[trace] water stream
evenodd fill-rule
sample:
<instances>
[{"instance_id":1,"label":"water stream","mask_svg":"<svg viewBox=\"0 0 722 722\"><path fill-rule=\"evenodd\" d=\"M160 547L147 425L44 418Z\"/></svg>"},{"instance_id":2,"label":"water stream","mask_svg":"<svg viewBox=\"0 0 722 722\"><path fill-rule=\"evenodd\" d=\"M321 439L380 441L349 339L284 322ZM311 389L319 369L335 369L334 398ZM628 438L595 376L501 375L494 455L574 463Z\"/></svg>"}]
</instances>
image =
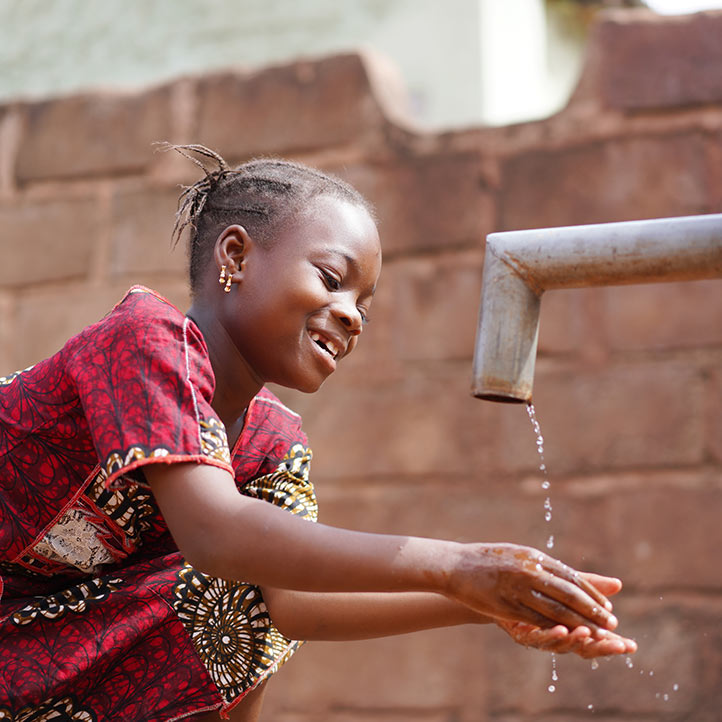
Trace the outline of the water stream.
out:
<instances>
[{"instance_id":1,"label":"water stream","mask_svg":"<svg viewBox=\"0 0 722 722\"><path fill-rule=\"evenodd\" d=\"M542 474L541 488L546 493L543 505L543 513L546 524L552 523L551 484L544 455L544 440L534 406L530 401L527 405L527 412L536 436L536 447L539 458L539 469ZM556 654L552 652L551 657L552 664L551 681L547 688L549 693L555 693L558 677ZM546 543L546 547L551 550L554 546L554 535L549 533ZM668 702L670 698L670 693L657 692L655 697ZM632 669L634 665L631 657L627 656L624 661L628 669ZM598 659L591 659L591 669L596 671L599 667ZM593 715L595 711L594 705L590 704L586 707ZM672 691L676 693L679 689L679 684L673 683ZM651 670L647 673L650 678L654 676L655 671ZM644 670L640 670L640 674L645 675Z\"/></svg>"}]
</instances>

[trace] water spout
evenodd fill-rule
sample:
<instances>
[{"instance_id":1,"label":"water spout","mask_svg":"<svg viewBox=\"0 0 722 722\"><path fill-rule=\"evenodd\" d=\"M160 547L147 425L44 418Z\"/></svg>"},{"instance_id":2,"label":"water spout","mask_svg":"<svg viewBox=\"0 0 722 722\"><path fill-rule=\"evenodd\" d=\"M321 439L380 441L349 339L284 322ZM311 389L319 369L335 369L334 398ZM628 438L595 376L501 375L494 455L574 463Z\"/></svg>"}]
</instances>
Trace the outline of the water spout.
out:
<instances>
[{"instance_id":1,"label":"water spout","mask_svg":"<svg viewBox=\"0 0 722 722\"><path fill-rule=\"evenodd\" d=\"M487 237L481 304L474 359L472 392L475 397L497 401L527 402L531 400L536 355L541 297L545 290L566 288L722 278L722 214L708 215L494 233Z\"/></svg>"}]
</instances>

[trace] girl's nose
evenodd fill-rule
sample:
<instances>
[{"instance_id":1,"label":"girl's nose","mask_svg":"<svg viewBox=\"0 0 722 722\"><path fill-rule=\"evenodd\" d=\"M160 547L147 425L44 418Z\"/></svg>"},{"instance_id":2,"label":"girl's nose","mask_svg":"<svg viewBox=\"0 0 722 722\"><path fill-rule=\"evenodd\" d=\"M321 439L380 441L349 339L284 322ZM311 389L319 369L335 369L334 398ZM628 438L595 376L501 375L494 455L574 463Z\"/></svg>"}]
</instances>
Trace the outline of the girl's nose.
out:
<instances>
[{"instance_id":1,"label":"girl's nose","mask_svg":"<svg viewBox=\"0 0 722 722\"><path fill-rule=\"evenodd\" d=\"M358 336L363 331L363 321L361 313L356 307L355 305L347 304L339 305L337 312L337 316L348 332L352 336Z\"/></svg>"}]
</instances>

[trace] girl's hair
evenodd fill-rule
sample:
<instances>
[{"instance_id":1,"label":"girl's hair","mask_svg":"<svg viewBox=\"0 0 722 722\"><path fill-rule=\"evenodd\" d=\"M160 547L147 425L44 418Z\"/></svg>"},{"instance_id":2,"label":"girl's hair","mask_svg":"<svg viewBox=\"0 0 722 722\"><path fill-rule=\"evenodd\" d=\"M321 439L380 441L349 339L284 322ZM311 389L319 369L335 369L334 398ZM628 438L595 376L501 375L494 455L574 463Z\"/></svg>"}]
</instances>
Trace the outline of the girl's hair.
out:
<instances>
[{"instance_id":1,"label":"girl's hair","mask_svg":"<svg viewBox=\"0 0 722 722\"><path fill-rule=\"evenodd\" d=\"M177 242L185 229L189 228L190 283L192 292L198 288L203 269L211 254L214 243L223 229L234 223L242 225L253 239L262 244L269 244L288 221L293 219L316 197L329 196L341 199L363 208L373 217L372 208L359 192L341 179L298 163L272 158L255 159L232 169L218 153L200 145L182 145L162 144L165 150L173 149L192 161L204 171L204 177L193 185L184 187L179 199L172 241Z\"/></svg>"}]
</instances>

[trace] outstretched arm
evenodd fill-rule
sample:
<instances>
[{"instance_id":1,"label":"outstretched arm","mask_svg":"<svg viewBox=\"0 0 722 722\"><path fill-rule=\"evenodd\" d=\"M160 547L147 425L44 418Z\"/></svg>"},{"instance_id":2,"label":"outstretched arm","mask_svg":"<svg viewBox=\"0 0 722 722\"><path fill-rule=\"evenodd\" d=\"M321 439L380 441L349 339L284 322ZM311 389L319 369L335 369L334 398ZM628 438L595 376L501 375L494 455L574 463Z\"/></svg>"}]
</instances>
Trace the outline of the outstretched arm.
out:
<instances>
[{"instance_id":1,"label":"outstretched arm","mask_svg":"<svg viewBox=\"0 0 722 722\"><path fill-rule=\"evenodd\" d=\"M600 639L594 638L588 627L579 627L571 631L562 626L544 629L525 623L496 620L440 595L427 593L312 593L273 589L263 589L263 595L275 625L286 636L293 639L325 641L342 641L368 639L464 624L484 624L495 622L517 642L525 646L560 653L575 653L583 657L590 657L633 653L636 649L636 643L609 631Z\"/></svg>"},{"instance_id":2,"label":"outstretched arm","mask_svg":"<svg viewBox=\"0 0 722 722\"><path fill-rule=\"evenodd\" d=\"M526 622L545 628L561 624L571 629L584 624L592 629L617 627L608 601L584 576L538 550L509 544L463 544L439 540L355 532L308 522L265 502L240 495L230 474L216 467L193 464L153 464L144 469L170 531L184 556L197 568L213 576L249 581L260 586L314 592L438 592L483 614L501 619Z\"/></svg>"}]
</instances>

